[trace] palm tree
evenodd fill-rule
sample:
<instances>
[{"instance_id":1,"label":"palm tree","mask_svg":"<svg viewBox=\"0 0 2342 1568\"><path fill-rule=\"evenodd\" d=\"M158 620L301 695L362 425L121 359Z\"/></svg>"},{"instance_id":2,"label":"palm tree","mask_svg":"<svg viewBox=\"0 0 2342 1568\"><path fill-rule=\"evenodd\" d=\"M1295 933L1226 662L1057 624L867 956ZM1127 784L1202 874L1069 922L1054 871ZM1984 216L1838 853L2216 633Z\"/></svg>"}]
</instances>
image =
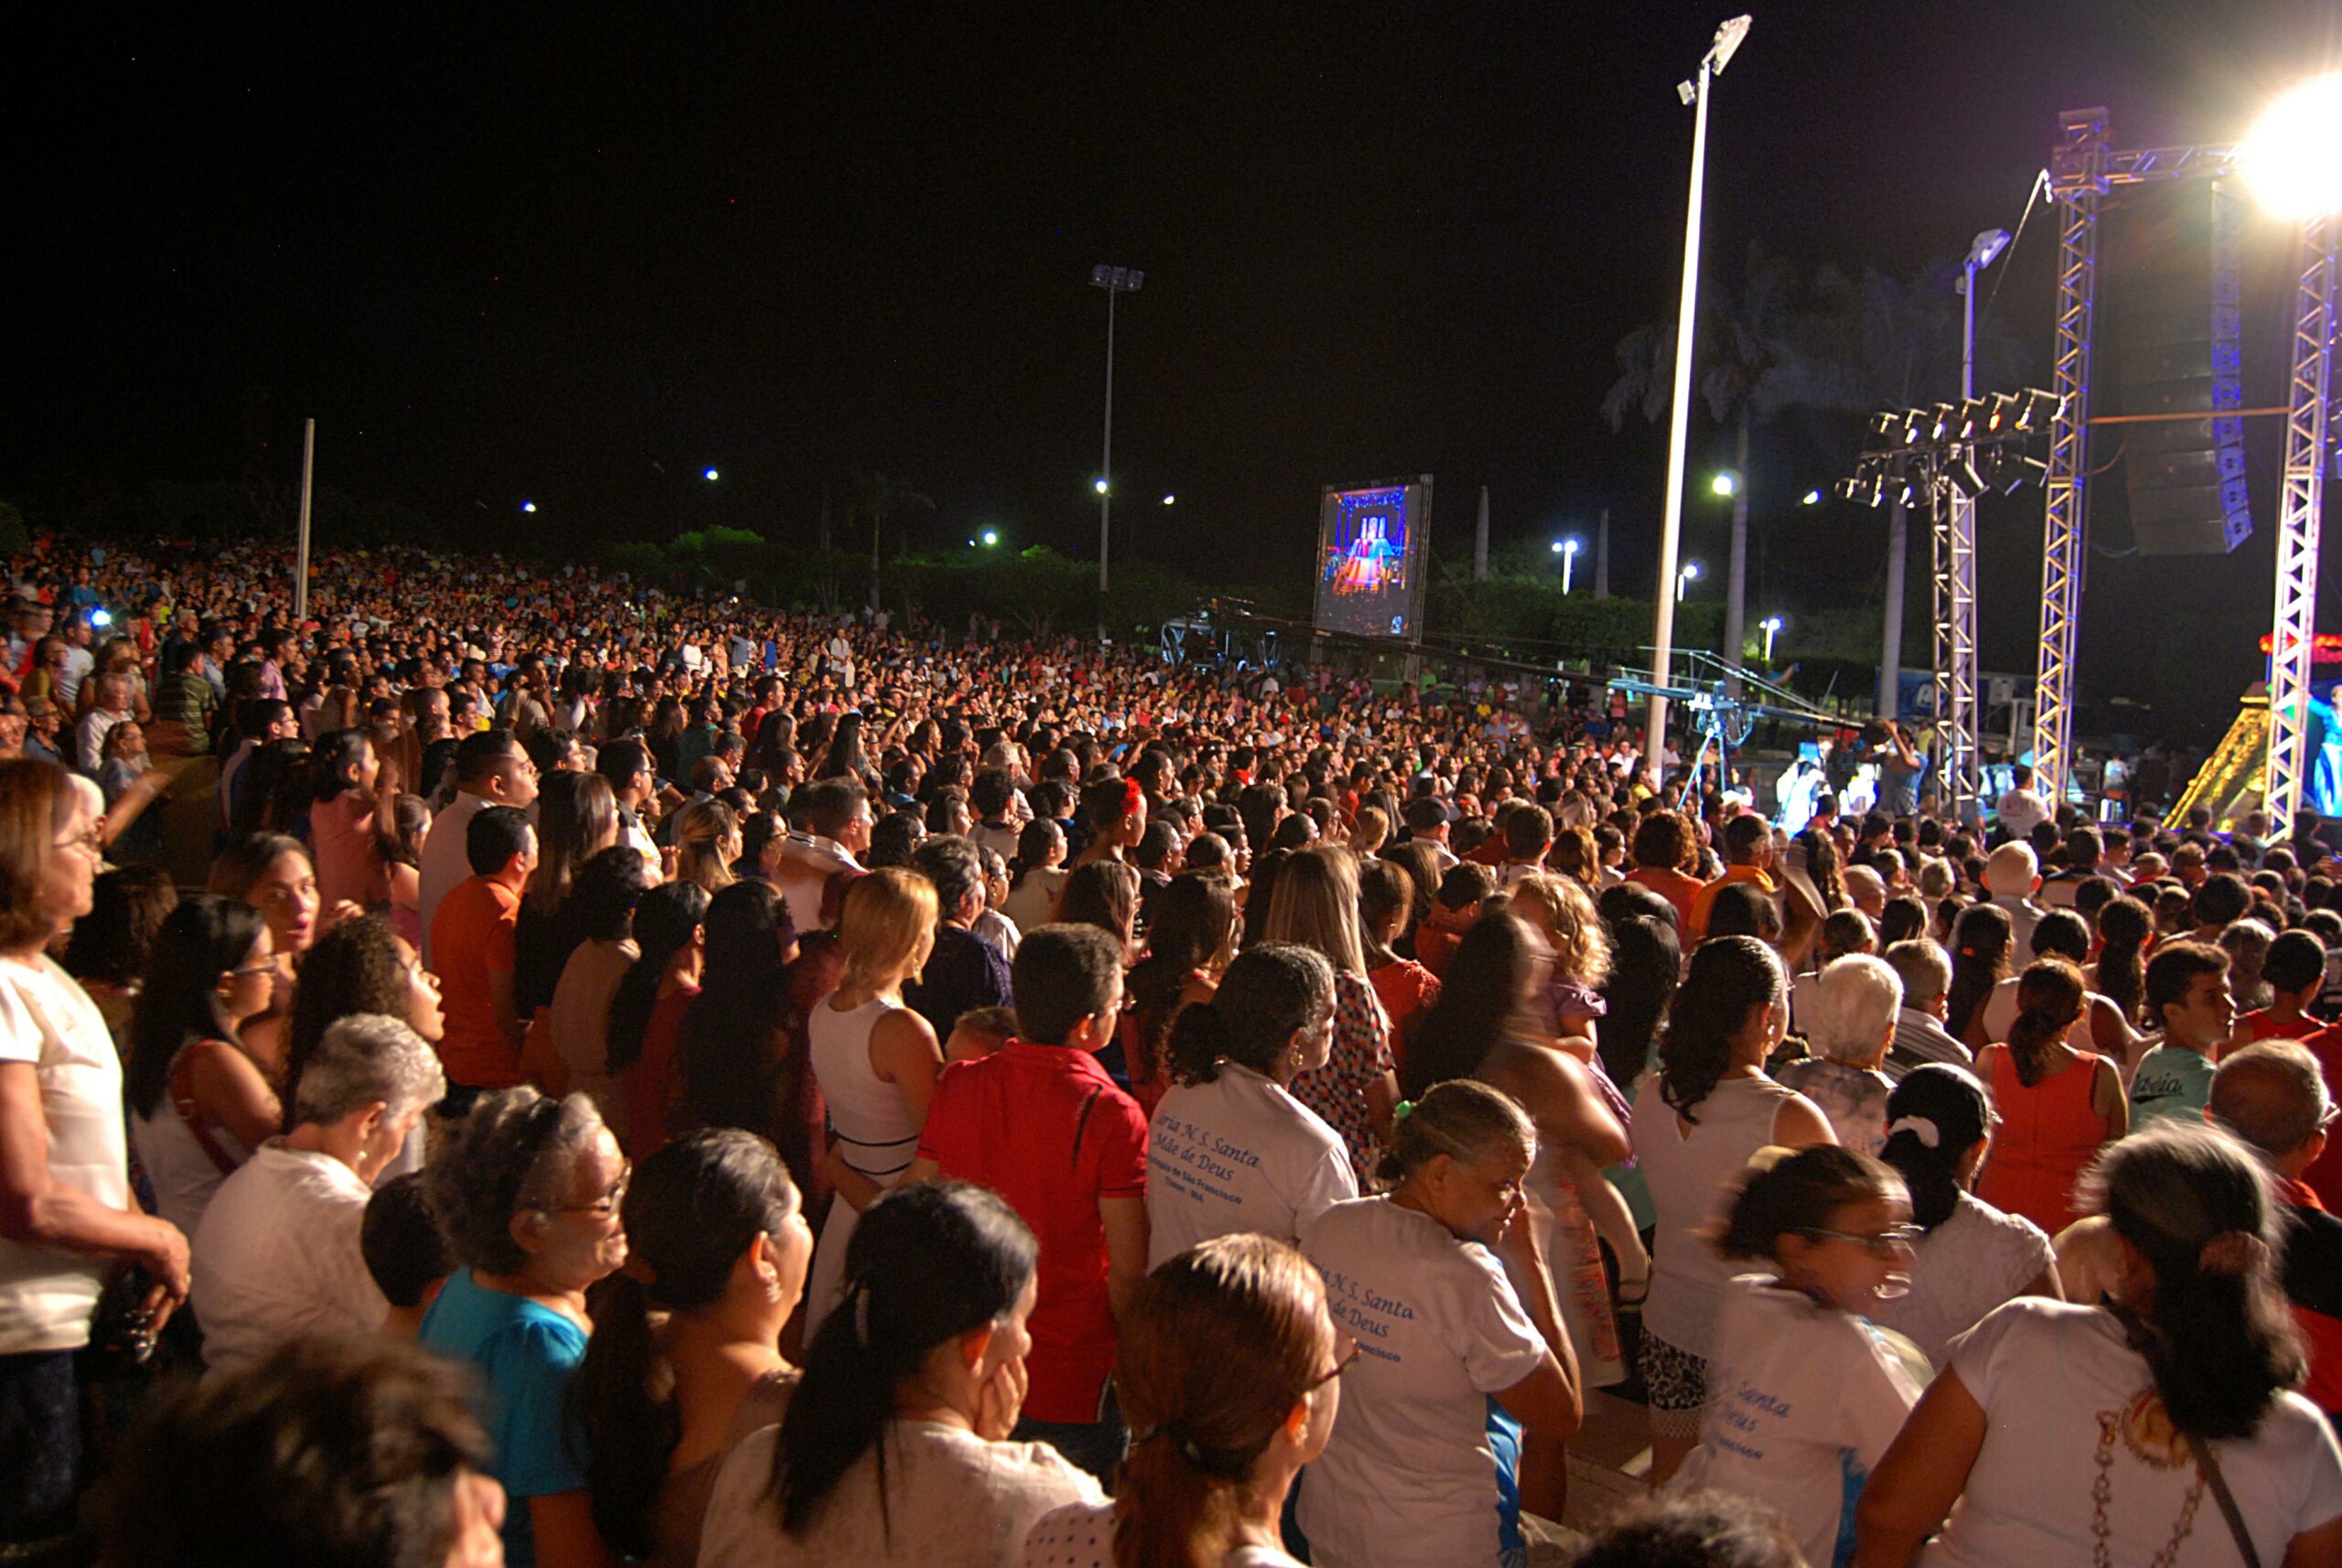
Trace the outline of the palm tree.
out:
<instances>
[{"instance_id":1,"label":"palm tree","mask_svg":"<svg viewBox=\"0 0 2342 1568\"><path fill-rule=\"evenodd\" d=\"M884 523L889 518L909 510L935 510L935 502L908 481L871 470L854 475L848 504L854 513L867 520L872 529L871 577L868 605L875 611L879 606L882 537Z\"/></svg>"},{"instance_id":2,"label":"palm tree","mask_svg":"<svg viewBox=\"0 0 2342 1568\"><path fill-rule=\"evenodd\" d=\"M1711 289L1704 297L1695 363L1703 364L1699 391L1715 422L1734 427L1735 456L1723 657L1735 672L1744 655L1746 561L1750 487L1747 475L1751 423L1812 401L1820 371L1811 361L1799 308L1796 272L1785 259L1751 243L1744 277L1735 287ZM1601 412L1614 432L1622 430L1629 414L1638 410L1653 424L1665 416L1673 397L1674 325L1650 324L1637 328L1617 345L1619 374L1604 397Z\"/></svg>"}]
</instances>

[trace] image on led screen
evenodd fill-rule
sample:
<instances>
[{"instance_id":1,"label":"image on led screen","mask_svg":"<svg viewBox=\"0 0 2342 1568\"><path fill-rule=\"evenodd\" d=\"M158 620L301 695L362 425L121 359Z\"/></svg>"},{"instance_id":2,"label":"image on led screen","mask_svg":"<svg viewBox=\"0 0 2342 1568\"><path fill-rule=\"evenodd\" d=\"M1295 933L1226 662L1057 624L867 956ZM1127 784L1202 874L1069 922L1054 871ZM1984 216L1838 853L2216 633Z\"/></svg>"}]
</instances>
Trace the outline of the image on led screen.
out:
<instances>
[{"instance_id":1,"label":"image on led screen","mask_svg":"<svg viewBox=\"0 0 2342 1568\"><path fill-rule=\"evenodd\" d=\"M1314 624L1324 630L1411 640L1415 635L1423 583L1424 534L1430 487L1425 482L1325 490L1321 511L1320 554Z\"/></svg>"}]
</instances>

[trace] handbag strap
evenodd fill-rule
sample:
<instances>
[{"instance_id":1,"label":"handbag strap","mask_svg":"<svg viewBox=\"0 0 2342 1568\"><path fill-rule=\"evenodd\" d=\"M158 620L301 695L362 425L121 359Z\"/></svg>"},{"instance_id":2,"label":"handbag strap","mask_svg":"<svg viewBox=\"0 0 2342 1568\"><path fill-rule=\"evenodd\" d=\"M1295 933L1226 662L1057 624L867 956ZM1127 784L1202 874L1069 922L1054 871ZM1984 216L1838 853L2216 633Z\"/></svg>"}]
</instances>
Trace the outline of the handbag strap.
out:
<instances>
[{"instance_id":1,"label":"handbag strap","mask_svg":"<svg viewBox=\"0 0 2342 1568\"><path fill-rule=\"evenodd\" d=\"M177 1114L198 1145L222 1176L232 1175L239 1163L231 1157L211 1134L209 1122L193 1094L192 1068L197 1053L217 1047L218 1042L199 1041L184 1048L171 1068L169 1090Z\"/></svg>"},{"instance_id":2,"label":"handbag strap","mask_svg":"<svg viewBox=\"0 0 2342 1568\"><path fill-rule=\"evenodd\" d=\"M2208 1485L2240 1554L2245 1568L2261 1568L2260 1560L2236 1503L2208 1442L2199 1437L2190 1437L2187 1442L2195 1456L2199 1473Z\"/></svg>"}]
</instances>

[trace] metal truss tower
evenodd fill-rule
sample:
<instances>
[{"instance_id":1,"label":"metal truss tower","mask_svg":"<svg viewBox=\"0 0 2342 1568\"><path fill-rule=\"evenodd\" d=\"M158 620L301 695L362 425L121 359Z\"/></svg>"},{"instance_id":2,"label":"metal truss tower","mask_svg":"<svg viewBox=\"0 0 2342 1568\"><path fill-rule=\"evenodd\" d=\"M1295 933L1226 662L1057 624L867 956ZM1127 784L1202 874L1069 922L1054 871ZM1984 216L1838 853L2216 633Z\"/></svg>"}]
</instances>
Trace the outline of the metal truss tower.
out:
<instances>
[{"instance_id":1,"label":"metal truss tower","mask_svg":"<svg viewBox=\"0 0 2342 1568\"><path fill-rule=\"evenodd\" d=\"M2100 200L2112 187L2230 175L2236 171L2235 148L2224 145L2117 151L2110 149L2105 109L2066 112L2050 167L2050 195L2062 205L2053 389L2063 400L2052 430L2046 489L2042 610L2037 665L2035 767L2042 786L2053 800L2061 800L2070 774L2076 682L2074 659L2084 575L2091 346L2096 293L2096 224Z\"/></svg>"},{"instance_id":2,"label":"metal truss tower","mask_svg":"<svg viewBox=\"0 0 2342 1568\"><path fill-rule=\"evenodd\" d=\"M2282 832L2304 800L2321 517L2326 468L2333 439L2331 385L2337 327L2337 241L2342 220L2327 215L2306 220L2302 228L2303 265L2297 295L2278 548L2269 691L2271 720L2268 768L2263 798L2273 831Z\"/></svg>"},{"instance_id":3,"label":"metal truss tower","mask_svg":"<svg viewBox=\"0 0 2342 1568\"><path fill-rule=\"evenodd\" d=\"M1928 480L1931 527L1934 627L1933 668L1939 754L1936 792L1944 811L1957 821L1972 816L1982 789L1975 628L1975 547L1973 502L1937 470Z\"/></svg>"}]
</instances>

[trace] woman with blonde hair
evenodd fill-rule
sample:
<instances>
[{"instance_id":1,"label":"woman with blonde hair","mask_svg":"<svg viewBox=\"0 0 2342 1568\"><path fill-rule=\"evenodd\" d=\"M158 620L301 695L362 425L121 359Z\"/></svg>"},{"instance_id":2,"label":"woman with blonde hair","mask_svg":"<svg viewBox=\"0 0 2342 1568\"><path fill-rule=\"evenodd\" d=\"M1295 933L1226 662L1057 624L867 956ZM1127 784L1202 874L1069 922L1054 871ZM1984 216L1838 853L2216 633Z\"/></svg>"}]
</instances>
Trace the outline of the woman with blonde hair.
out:
<instances>
[{"instance_id":1,"label":"woman with blonde hair","mask_svg":"<svg viewBox=\"0 0 2342 1568\"><path fill-rule=\"evenodd\" d=\"M1277 872L1260 940L1311 946L1335 967L1335 1036L1327 1066L1299 1075L1291 1085L1293 1095L1343 1135L1362 1188L1369 1183L1399 1098L1389 1019L1368 977L1359 915L1359 886L1356 858L1345 847L1319 844L1292 853Z\"/></svg>"},{"instance_id":2,"label":"woman with blonde hair","mask_svg":"<svg viewBox=\"0 0 2342 1568\"><path fill-rule=\"evenodd\" d=\"M1609 978L1613 959L1607 931L1586 885L1575 876L1545 873L1524 877L1512 890L1512 906L1549 950L1552 972L1544 990L1556 1037L1583 1061L1593 1061L1596 1039L1595 1023L1606 1011L1601 993Z\"/></svg>"},{"instance_id":3,"label":"woman with blonde hair","mask_svg":"<svg viewBox=\"0 0 2342 1568\"><path fill-rule=\"evenodd\" d=\"M861 1211L898 1181L911 1164L943 1058L934 1029L903 999L903 985L918 978L931 950L940 913L938 895L929 880L906 868L885 868L855 880L847 890L837 929L844 974L836 991L813 1007L808 1023L811 1064L826 1104L833 1137L825 1165L837 1192L823 1228L807 1292L807 1338L839 1300L847 1246Z\"/></svg>"},{"instance_id":4,"label":"woman with blonde hair","mask_svg":"<svg viewBox=\"0 0 2342 1568\"><path fill-rule=\"evenodd\" d=\"M743 851L743 837L737 816L726 803L709 796L688 803L675 816L673 834L677 854L674 879L695 883L714 896L736 880L732 866Z\"/></svg>"},{"instance_id":5,"label":"woman with blonde hair","mask_svg":"<svg viewBox=\"0 0 2342 1568\"><path fill-rule=\"evenodd\" d=\"M1026 1540L1023 1563L1035 1568L1291 1568L1279 1530L1281 1509L1300 1468L1325 1452L1338 1412L1341 1377L1360 1353L1358 1343L1331 1321L1323 1281L1303 1255L1286 1242L1254 1234L1232 1234L1208 1240L1162 1263L1149 1274L1120 1326L1115 1384L1134 1438L1111 1502L1070 1504L1041 1518Z\"/></svg>"}]
</instances>

